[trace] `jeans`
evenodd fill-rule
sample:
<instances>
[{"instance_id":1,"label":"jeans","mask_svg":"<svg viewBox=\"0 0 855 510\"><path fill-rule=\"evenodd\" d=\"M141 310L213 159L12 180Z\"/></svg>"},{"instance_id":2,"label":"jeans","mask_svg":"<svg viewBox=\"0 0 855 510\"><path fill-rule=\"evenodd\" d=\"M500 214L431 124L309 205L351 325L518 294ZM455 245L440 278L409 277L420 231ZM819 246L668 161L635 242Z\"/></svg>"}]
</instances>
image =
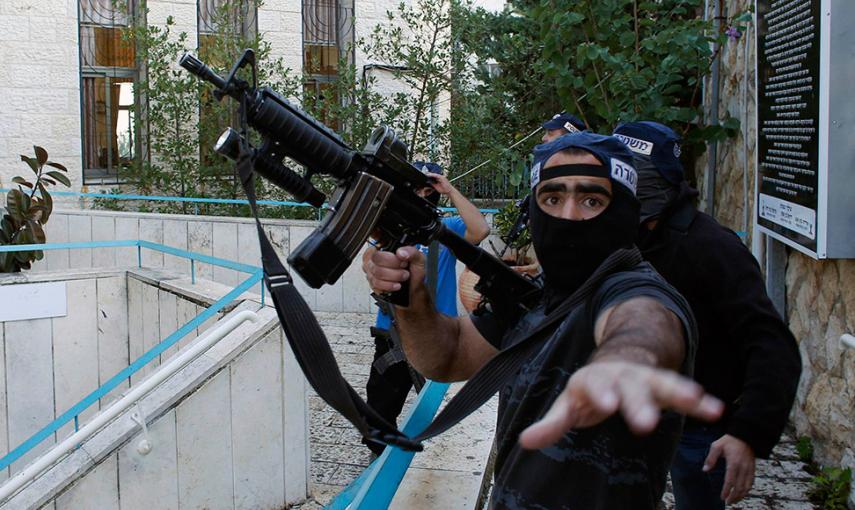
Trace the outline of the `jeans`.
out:
<instances>
[{"instance_id":1,"label":"jeans","mask_svg":"<svg viewBox=\"0 0 855 510\"><path fill-rule=\"evenodd\" d=\"M712 427L692 427L683 431L670 471L677 510L721 510L725 509L725 502L720 498L726 470L725 459L721 457L711 471L704 473L702 469L705 460L709 452L711 443L723 436L724 432L720 429Z\"/></svg>"}]
</instances>

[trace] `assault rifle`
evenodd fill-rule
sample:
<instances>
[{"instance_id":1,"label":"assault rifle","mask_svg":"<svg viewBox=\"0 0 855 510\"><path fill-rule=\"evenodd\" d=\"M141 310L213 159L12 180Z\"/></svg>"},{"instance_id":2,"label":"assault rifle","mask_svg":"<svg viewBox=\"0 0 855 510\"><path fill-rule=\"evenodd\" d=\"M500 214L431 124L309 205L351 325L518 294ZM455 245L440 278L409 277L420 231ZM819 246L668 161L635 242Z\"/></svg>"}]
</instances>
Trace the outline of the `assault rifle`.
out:
<instances>
[{"instance_id":1,"label":"assault rifle","mask_svg":"<svg viewBox=\"0 0 855 510\"><path fill-rule=\"evenodd\" d=\"M337 134L268 88L258 88L254 52L245 49L225 80L192 55L184 54L179 65L215 86L214 95L218 100L228 96L239 102L240 131L228 128L217 142L214 150L236 161L236 170L255 217L266 283L289 344L306 378L321 398L344 416L369 440L417 451L422 449L421 442L446 430L486 402L532 353L537 344L518 345L500 352L466 384L426 429L414 436L406 435L371 409L343 377L323 331L269 241L257 216L254 175L258 173L296 198L320 208L328 198L311 183L314 175L333 177L337 185L322 223L287 258L291 266L313 289L336 282L371 235L379 239L382 249L393 250L408 244L427 244L435 239L446 246L481 279L477 289L489 300L499 318L510 318L537 303L541 289L497 259L444 227L435 206L415 192L430 185L427 177L407 161L407 148L389 127L376 128L362 152L352 149ZM410 292L406 286L384 300L406 306ZM302 175L283 164L286 156L306 167ZM260 135L260 143L252 147L247 137L250 126ZM237 76L239 69L251 66L251 83Z\"/></svg>"},{"instance_id":2,"label":"assault rifle","mask_svg":"<svg viewBox=\"0 0 855 510\"><path fill-rule=\"evenodd\" d=\"M535 305L540 298L540 289L529 280L512 270L497 258L445 228L440 220L440 213L432 203L416 194L417 190L431 185L427 176L408 162L406 146L389 126L375 128L362 151L354 150L336 133L267 87L258 88L254 52L248 49L241 56L224 79L191 54L185 54L179 62L182 67L215 86L214 95L219 100L228 96L240 102L241 133L230 127L223 133L213 149L232 160L238 160L242 146L248 149L255 172L299 200L320 208L328 198L312 184L312 176L323 175L334 178L337 187L329 202L328 211L321 223L288 257L289 264L311 288L335 283L351 263L370 236L377 238L382 249L392 251L403 245L427 244L436 239L481 278L476 288L502 317L511 317ZM408 287L386 297L393 304L407 305ZM257 147L250 147L246 134L247 124L262 137ZM286 156L306 167L302 175L286 166L283 161ZM252 84L238 77L238 71L248 65L252 70Z\"/></svg>"}]
</instances>

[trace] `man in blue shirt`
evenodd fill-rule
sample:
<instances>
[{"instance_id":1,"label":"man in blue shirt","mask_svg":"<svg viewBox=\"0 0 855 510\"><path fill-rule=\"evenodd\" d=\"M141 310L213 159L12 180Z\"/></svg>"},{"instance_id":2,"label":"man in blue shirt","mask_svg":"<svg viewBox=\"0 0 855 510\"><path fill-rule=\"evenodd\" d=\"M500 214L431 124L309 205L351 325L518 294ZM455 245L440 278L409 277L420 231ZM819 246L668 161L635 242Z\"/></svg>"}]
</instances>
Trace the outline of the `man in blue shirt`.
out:
<instances>
[{"instance_id":1,"label":"man in blue shirt","mask_svg":"<svg viewBox=\"0 0 855 510\"><path fill-rule=\"evenodd\" d=\"M371 331L375 341L375 354L366 389L368 404L390 423L396 423L408 394L413 385L413 378L399 346L395 346L389 332L392 328L392 318L380 309L375 326ZM442 219L445 226L471 243L478 244L491 232L489 226L478 208L457 190L442 173L440 166L434 163L418 163L414 165L429 175L432 185L416 192L421 196L438 201L440 195L447 197L459 215ZM439 250L437 258L435 284L436 295L435 300L437 311L452 317L458 316L456 293L456 258L445 246L437 245ZM366 443L372 452L379 455L385 446L378 443ZM428 246L418 246L427 258Z\"/></svg>"}]
</instances>

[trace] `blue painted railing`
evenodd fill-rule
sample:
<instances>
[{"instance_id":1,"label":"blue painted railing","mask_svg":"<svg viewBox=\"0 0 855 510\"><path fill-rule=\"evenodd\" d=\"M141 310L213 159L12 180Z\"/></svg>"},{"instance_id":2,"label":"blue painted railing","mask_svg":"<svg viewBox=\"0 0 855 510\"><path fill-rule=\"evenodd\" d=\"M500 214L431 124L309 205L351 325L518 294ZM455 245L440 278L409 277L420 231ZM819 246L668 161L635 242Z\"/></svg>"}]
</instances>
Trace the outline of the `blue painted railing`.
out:
<instances>
[{"instance_id":1,"label":"blue painted railing","mask_svg":"<svg viewBox=\"0 0 855 510\"><path fill-rule=\"evenodd\" d=\"M88 198L99 198L119 200L124 200L173 202L197 204L215 204L238 205L249 205L248 201L244 199L197 198L195 197L183 197L148 195L128 194L119 194L63 191L50 191L51 196L66 196ZM309 204L300 202L266 200L257 200L257 204L262 205L300 207L315 207ZM495 213L499 211L498 209L481 209L481 213L488 214ZM440 210L447 212L456 212L456 208L441 207ZM9 189L0 188L0 193L8 192Z\"/></svg>"},{"instance_id":2,"label":"blue painted railing","mask_svg":"<svg viewBox=\"0 0 855 510\"><path fill-rule=\"evenodd\" d=\"M138 261L140 260L139 251L145 248L189 259L193 262L198 261L252 274L231 291L141 356L65 412L0 459L0 470L4 469L23 456L66 424L73 420L76 431L79 415L188 334L263 279L263 270L257 267L201 254L194 253L143 240L121 240L117 241L102 241L75 243L58 243L0 246L0 252L117 247L138 247ZM262 284L262 307L264 304L264 288Z\"/></svg>"},{"instance_id":3,"label":"blue painted railing","mask_svg":"<svg viewBox=\"0 0 855 510\"><path fill-rule=\"evenodd\" d=\"M387 447L379 457L353 482L340 493L326 508L330 510L367 510L388 507L394 496L414 456L414 452L408 452L395 447ZM449 385L428 380L417 397L404 421L403 432L411 437L422 431L430 422L441 404Z\"/></svg>"}]
</instances>

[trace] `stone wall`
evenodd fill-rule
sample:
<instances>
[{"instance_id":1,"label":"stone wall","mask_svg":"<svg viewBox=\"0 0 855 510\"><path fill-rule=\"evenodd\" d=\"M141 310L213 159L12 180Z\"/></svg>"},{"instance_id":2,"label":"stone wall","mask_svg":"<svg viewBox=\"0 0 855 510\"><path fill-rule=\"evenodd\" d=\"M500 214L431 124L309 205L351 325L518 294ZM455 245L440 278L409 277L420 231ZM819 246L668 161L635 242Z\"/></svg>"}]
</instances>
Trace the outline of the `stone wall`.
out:
<instances>
[{"instance_id":1,"label":"stone wall","mask_svg":"<svg viewBox=\"0 0 855 510\"><path fill-rule=\"evenodd\" d=\"M300 72L302 68L302 8L300 0L280 0L272 1L268 0L258 9L258 29L264 40L270 44L272 58L281 58L285 66L295 72Z\"/></svg>"},{"instance_id":2,"label":"stone wall","mask_svg":"<svg viewBox=\"0 0 855 510\"><path fill-rule=\"evenodd\" d=\"M855 349L847 349L841 345L840 335L855 332L855 260L829 260L817 261L792 249L789 254L786 281L789 324L800 345L803 364L803 372L792 417L797 432L814 438L818 461L828 464L842 464L855 469Z\"/></svg>"},{"instance_id":3,"label":"stone wall","mask_svg":"<svg viewBox=\"0 0 855 510\"><path fill-rule=\"evenodd\" d=\"M69 169L75 189L79 189L81 181L81 157L80 92L77 0L3 0L0 4L0 134L0 185L9 187L14 175L31 176L29 167L19 159L19 154L33 155L32 145L39 145L47 149L52 160L64 163Z\"/></svg>"},{"instance_id":4,"label":"stone wall","mask_svg":"<svg viewBox=\"0 0 855 510\"><path fill-rule=\"evenodd\" d=\"M719 144L716 152L715 217L723 224L736 231L747 232L750 236L753 207L756 127L755 50L754 31L752 27L737 40L730 39L721 47L719 118L735 117L741 121L741 128L736 137ZM695 166L698 187L701 192L701 208L705 210L705 174L711 153L708 149ZM754 3L748 0L729 0L723 16L731 17L743 12ZM709 117L710 105L706 102L704 112L705 116ZM710 90L711 81L708 77L705 81L706 90Z\"/></svg>"},{"instance_id":5,"label":"stone wall","mask_svg":"<svg viewBox=\"0 0 855 510\"><path fill-rule=\"evenodd\" d=\"M842 334L855 332L855 260L816 260L787 248L786 282L787 320L799 343L803 364L803 373L791 419L798 435L809 435L815 442L817 462L829 465L842 465L855 468L855 350L844 350L839 339ZM756 135L755 35L753 26L738 41L729 40L722 51L719 116L723 119L728 115L741 119L742 131L737 137L718 144L715 196L715 216L722 223L735 230L746 230L750 237L754 228L754 190L756 174L755 153ZM753 3L746 0L726 0L724 17L734 17ZM709 151L695 167L698 181L702 189ZM855 490L849 501L855 505Z\"/></svg>"},{"instance_id":6,"label":"stone wall","mask_svg":"<svg viewBox=\"0 0 855 510\"><path fill-rule=\"evenodd\" d=\"M29 175L29 168L19 159L18 154L32 154L32 145L40 145L47 149L52 160L60 162L69 167L73 192L82 189L82 160L80 70L78 26L78 0L1 0L0 5L0 133L0 187L10 187L13 175ZM266 0L258 10L258 29L271 45L271 56L283 58L285 65L297 74L302 71L302 0ZM196 13L197 0L148 0L147 23L162 27L169 16L175 20L174 36L186 31L188 47L195 47L197 38ZM386 20L386 11L397 6L396 0L366 0L355 2L356 37L366 36L376 23ZM56 196L56 201L67 207L81 207L77 201ZM398 90L403 86L393 81L383 84L383 92ZM356 62L359 69L368 62L358 53Z\"/></svg>"}]
</instances>

